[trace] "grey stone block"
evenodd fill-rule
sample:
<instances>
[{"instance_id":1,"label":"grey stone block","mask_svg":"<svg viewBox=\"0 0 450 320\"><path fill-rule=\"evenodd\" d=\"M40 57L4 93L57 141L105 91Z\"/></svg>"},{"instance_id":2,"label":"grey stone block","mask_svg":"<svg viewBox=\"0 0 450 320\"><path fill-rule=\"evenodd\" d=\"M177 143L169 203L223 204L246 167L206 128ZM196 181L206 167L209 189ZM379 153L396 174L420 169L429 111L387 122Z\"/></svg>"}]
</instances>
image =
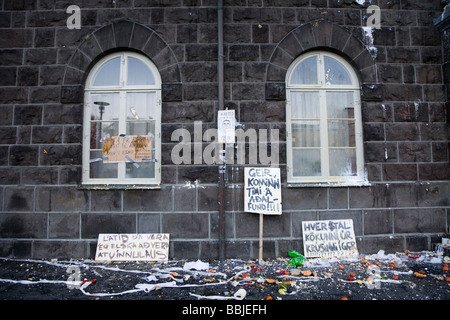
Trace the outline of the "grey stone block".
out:
<instances>
[{"instance_id":1,"label":"grey stone block","mask_svg":"<svg viewBox=\"0 0 450 320\"><path fill-rule=\"evenodd\" d=\"M82 212L87 211L89 202L89 195L87 191L79 190L74 188L54 187L38 187L36 191L36 211L53 212Z\"/></svg>"},{"instance_id":2,"label":"grey stone block","mask_svg":"<svg viewBox=\"0 0 450 320\"><path fill-rule=\"evenodd\" d=\"M80 239L80 215L77 213L49 213L49 220L48 233L50 239Z\"/></svg>"},{"instance_id":3,"label":"grey stone block","mask_svg":"<svg viewBox=\"0 0 450 320\"><path fill-rule=\"evenodd\" d=\"M167 214L162 216L162 233L170 233L172 239L198 239L207 238L209 235L208 229L209 221L209 214L193 213L181 213L179 214Z\"/></svg>"},{"instance_id":4,"label":"grey stone block","mask_svg":"<svg viewBox=\"0 0 450 320\"><path fill-rule=\"evenodd\" d=\"M138 213L137 232L140 233L161 233L161 221L160 214L158 213Z\"/></svg>"},{"instance_id":5,"label":"grey stone block","mask_svg":"<svg viewBox=\"0 0 450 320\"><path fill-rule=\"evenodd\" d=\"M172 208L172 187L167 186L162 188L161 190L127 190L123 195L123 207L124 211L170 211Z\"/></svg>"},{"instance_id":6,"label":"grey stone block","mask_svg":"<svg viewBox=\"0 0 450 320\"><path fill-rule=\"evenodd\" d=\"M57 165L80 165L82 152L81 151L81 145L74 144L64 145L40 145L40 152L42 156L40 158L40 165L48 166Z\"/></svg>"},{"instance_id":7,"label":"grey stone block","mask_svg":"<svg viewBox=\"0 0 450 320\"><path fill-rule=\"evenodd\" d=\"M81 214L81 239L97 239L100 233L136 233L136 214L116 214L112 215L108 213L102 213L104 214L97 213L99 214Z\"/></svg>"},{"instance_id":8,"label":"grey stone block","mask_svg":"<svg viewBox=\"0 0 450 320\"><path fill-rule=\"evenodd\" d=\"M88 243L83 241L35 241L33 244L33 258L37 258L41 259L45 257L45 258L50 259L56 258L57 259L79 259L83 258L87 256L88 248L87 249Z\"/></svg>"},{"instance_id":9,"label":"grey stone block","mask_svg":"<svg viewBox=\"0 0 450 320\"><path fill-rule=\"evenodd\" d=\"M22 180L24 184L31 185L41 185L45 184L50 185L57 184L59 175L58 174L58 168L44 167L26 167L22 169Z\"/></svg>"},{"instance_id":10,"label":"grey stone block","mask_svg":"<svg viewBox=\"0 0 450 320\"><path fill-rule=\"evenodd\" d=\"M91 198L91 211L109 212L120 211L122 210L122 190L92 190L90 198Z\"/></svg>"},{"instance_id":11,"label":"grey stone block","mask_svg":"<svg viewBox=\"0 0 450 320\"><path fill-rule=\"evenodd\" d=\"M47 213L2 213L0 216L0 237L3 238L34 238L32 239L46 238L47 234Z\"/></svg>"},{"instance_id":12,"label":"grey stone block","mask_svg":"<svg viewBox=\"0 0 450 320\"><path fill-rule=\"evenodd\" d=\"M23 145L15 145L10 148L10 154L9 161L10 165L17 166L34 166L38 165L38 161L39 157L38 158L39 146Z\"/></svg>"},{"instance_id":13,"label":"grey stone block","mask_svg":"<svg viewBox=\"0 0 450 320\"><path fill-rule=\"evenodd\" d=\"M398 209L394 210L394 229L395 233L445 233L445 210L439 208L437 209Z\"/></svg>"}]
</instances>

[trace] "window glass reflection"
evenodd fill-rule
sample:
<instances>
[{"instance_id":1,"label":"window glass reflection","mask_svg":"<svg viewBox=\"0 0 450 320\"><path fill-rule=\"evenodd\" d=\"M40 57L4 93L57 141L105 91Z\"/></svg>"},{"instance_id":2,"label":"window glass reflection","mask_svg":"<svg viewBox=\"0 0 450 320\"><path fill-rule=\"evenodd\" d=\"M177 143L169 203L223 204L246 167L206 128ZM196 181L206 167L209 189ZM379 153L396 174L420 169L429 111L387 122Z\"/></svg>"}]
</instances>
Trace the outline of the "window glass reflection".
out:
<instances>
[{"instance_id":1,"label":"window glass reflection","mask_svg":"<svg viewBox=\"0 0 450 320\"><path fill-rule=\"evenodd\" d=\"M97 72L94 78L93 83L94 86L120 86L120 56L105 63Z\"/></svg>"},{"instance_id":2,"label":"window glass reflection","mask_svg":"<svg viewBox=\"0 0 450 320\"><path fill-rule=\"evenodd\" d=\"M132 57L128 57L128 67L127 84L128 86L135 85L155 85L155 80L153 74L149 68L142 62Z\"/></svg>"},{"instance_id":3,"label":"window glass reflection","mask_svg":"<svg viewBox=\"0 0 450 320\"><path fill-rule=\"evenodd\" d=\"M324 57L325 67L325 85L351 85L352 83L351 78L348 72L344 66L335 59L328 57Z\"/></svg>"},{"instance_id":4,"label":"window glass reflection","mask_svg":"<svg viewBox=\"0 0 450 320\"><path fill-rule=\"evenodd\" d=\"M317 64L317 57L311 57L300 63L295 69L292 75L291 84L307 84L312 85L318 83Z\"/></svg>"}]
</instances>

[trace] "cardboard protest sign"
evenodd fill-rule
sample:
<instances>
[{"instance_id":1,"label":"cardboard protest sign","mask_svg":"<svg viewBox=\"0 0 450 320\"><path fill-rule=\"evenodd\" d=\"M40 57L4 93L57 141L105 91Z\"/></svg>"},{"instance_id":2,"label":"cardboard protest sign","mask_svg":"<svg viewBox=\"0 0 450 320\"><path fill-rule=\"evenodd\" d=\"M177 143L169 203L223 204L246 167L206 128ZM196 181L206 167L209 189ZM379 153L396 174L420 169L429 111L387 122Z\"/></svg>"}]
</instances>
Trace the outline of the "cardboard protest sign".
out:
<instances>
[{"instance_id":1,"label":"cardboard protest sign","mask_svg":"<svg viewBox=\"0 0 450 320\"><path fill-rule=\"evenodd\" d=\"M128 162L140 162L152 159L152 138L148 135L133 135L131 136L109 136L102 139L103 157L103 162L107 163Z\"/></svg>"},{"instance_id":2,"label":"cardboard protest sign","mask_svg":"<svg viewBox=\"0 0 450 320\"><path fill-rule=\"evenodd\" d=\"M281 190L280 168L245 168L245 195L244 202L246 212L258 213L268 215L281 215L282 211Z\"/></svg>"},{"instance_id":3,"label":"cardboard protest sign","mask_svg":"<svg viewBox=\"0 0 450 320\"><path fill-rule=\"evenodd\" d=\"M305 257L309 258L318 257L345 257L358 255L355 236L353 226L353 220L349 219L347 220L331 220L309 221L303 221L302 224L303 237L304 253Z\"/></svg>"},{"instance_id":4,"label":"cardboard protest sign","mask_svg":"<svg viewBox=\"0 0 450 320\"><path fill-rule=\"evenodd\" d=\"M169 234L99 234L95 260L99 262L124 261L168 261L169 241Z\"/></svg>"}]
</instances>

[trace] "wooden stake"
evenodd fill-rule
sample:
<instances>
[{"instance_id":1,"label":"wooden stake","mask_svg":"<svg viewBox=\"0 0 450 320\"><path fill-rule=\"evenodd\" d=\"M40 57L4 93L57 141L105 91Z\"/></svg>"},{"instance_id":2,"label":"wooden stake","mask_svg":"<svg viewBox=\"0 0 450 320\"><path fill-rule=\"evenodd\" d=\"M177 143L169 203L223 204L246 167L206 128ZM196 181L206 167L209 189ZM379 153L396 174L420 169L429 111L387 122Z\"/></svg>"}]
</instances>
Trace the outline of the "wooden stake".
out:
<instances>
[{"instance_id":1,"label":"wooden stake","mask_svg":"<svg viewBox=\"0 0 450 320\"><path fill-rule=\"evenodd\" d=\"M262 264L263 262L263 216L265 215L261 214L260 213L259 226L259 263Z\"/></svg>"}]
</instances>

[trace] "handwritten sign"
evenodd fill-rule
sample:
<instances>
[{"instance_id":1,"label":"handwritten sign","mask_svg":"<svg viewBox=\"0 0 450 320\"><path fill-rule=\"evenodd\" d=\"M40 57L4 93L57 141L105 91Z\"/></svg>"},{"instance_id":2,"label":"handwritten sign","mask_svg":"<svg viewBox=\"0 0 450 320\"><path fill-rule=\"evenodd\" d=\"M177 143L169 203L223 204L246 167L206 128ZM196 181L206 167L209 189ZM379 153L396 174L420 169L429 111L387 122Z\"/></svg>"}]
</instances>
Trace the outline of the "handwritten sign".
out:
<instances>
[{"instance_id":1,"label":"handwritten sign","mask_svg":"<svg viewBox=\"0 0 450 320\"><path fill-rule=\"evenodd\" d=\"M350 218L349 220L332 220L310 221L302 221L304 252L305 257L346 257L356 255L358 254L353 226L353 222Z\"/></svg>"},{"instance_id":2,"label":"handwritten sign","mask_svg":"<svg viewBox=\"0 0 450 320\"><path fill-rule=\"evenodd\" d=\"M152 138L148 135L133 135L131 136L109 136L102 139L103 157L103 162L109 163L126 162L140 162L152 159Z\"/></svg>"},{"instance_id":3,"label":"handwritten sign","mask_svg":"<svg viewBox=\"0 0 450 320\"><path fill-rule=\"evenodd\" d=\"M280 168L245 168L245 196L244 203L246 212L250 212L271 215L281 215L282 211L281 194L281 189Z\"/></svg>"},{"instance_id":4,"label":"handwritten sign","mask_svg":"<svg viewBox=\"0 0 450 320\"><path fill-rule=\"evenodd\" d=\"M218 115L218 143L235 143L235 110L219 110Z\"/></svg>"},{"instance_id":5,"label":"handwritten sign","mask_svg":"<svg viewBox=\"0 0 450 320\"><path fill-rule=\"evenodd\" d=\"M99 234L95 260L100 262L121 261L168 261L169 241L169 234Z\"/></svg>"}]
</instances>

